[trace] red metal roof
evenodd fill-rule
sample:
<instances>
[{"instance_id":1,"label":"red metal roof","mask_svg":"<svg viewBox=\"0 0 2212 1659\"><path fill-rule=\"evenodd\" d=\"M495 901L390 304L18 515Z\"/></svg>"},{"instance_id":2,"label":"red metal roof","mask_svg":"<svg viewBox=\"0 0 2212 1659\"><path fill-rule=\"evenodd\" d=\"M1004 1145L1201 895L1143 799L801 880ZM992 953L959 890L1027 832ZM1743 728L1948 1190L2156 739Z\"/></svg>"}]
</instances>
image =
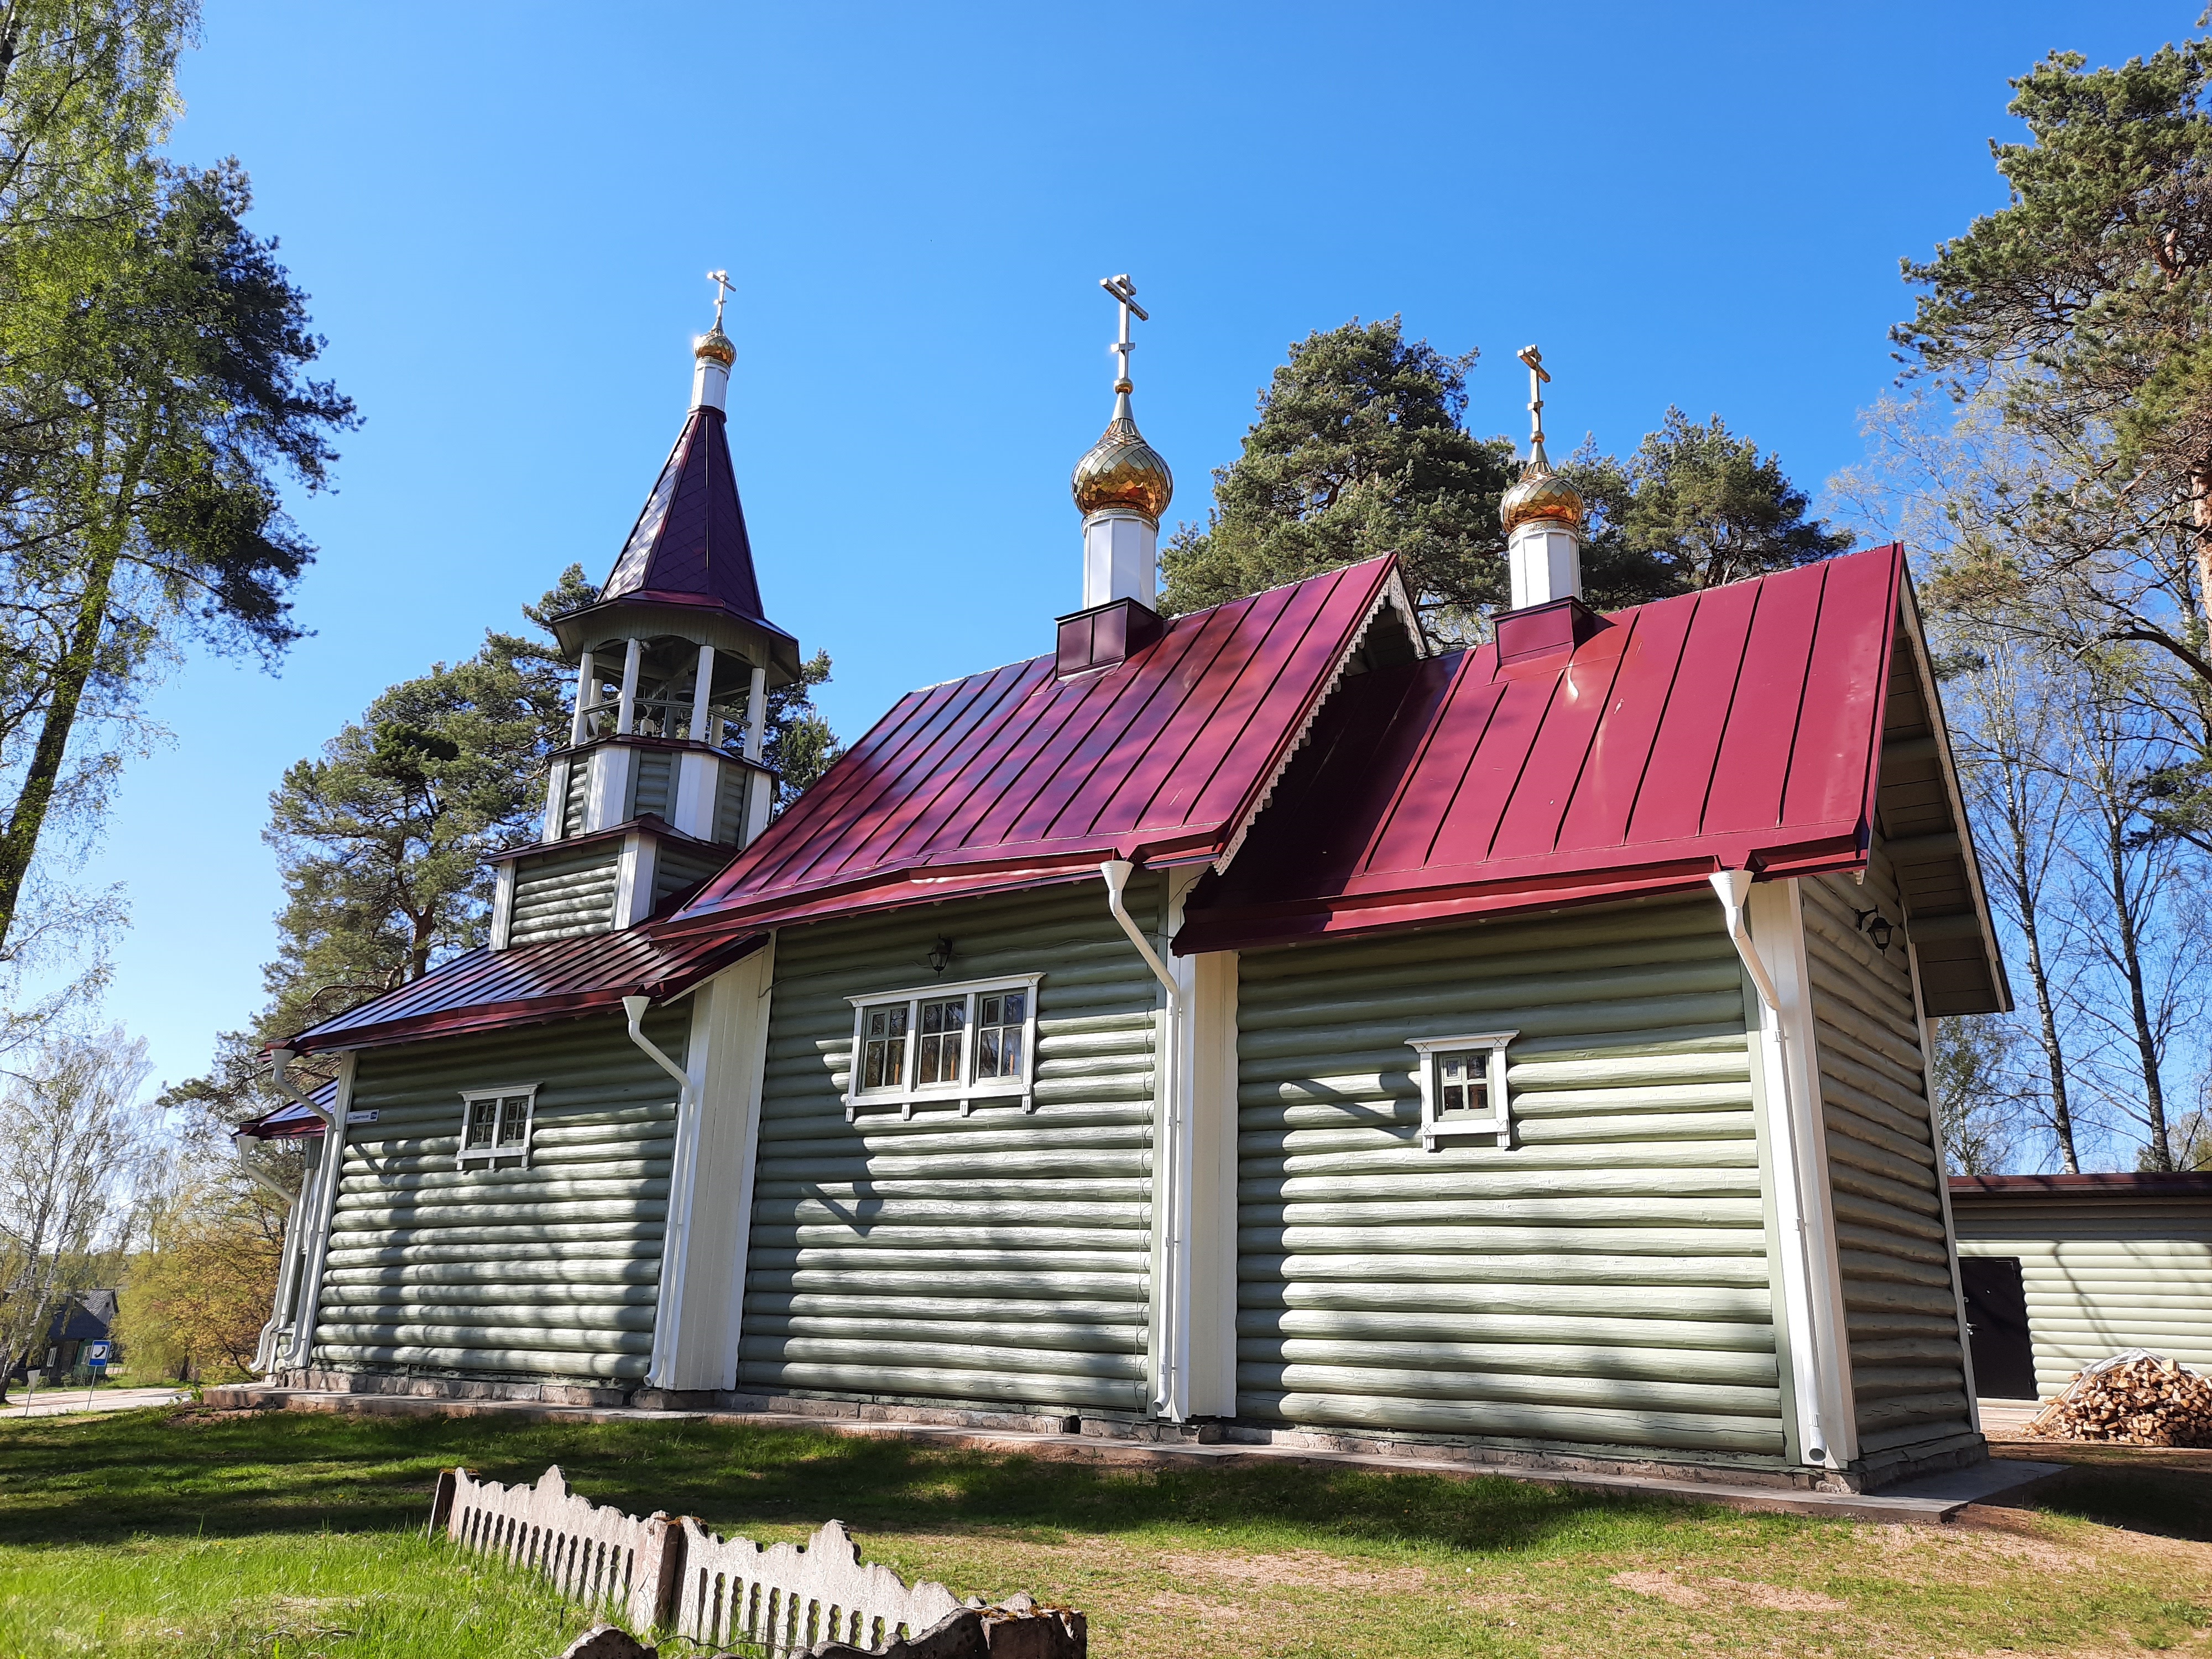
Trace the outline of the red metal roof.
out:
<instances>
[{"instance_id":1,"label":"red metal roof","mask_svg":"<svg viewBox=\"0 0 2212 1659\"><path fill-rule=\"evenodd\" d=\"M669 937L650 924L618 933L603 933L494 951L481 949L468 952L413 982L324 1022L292 1040L289 1046L300 1052L377 1046L426 1037L538 1023L617 1006L624 995L642 994L659 1000L679 994L759 945L762 935L732 930Z\"/></svg>"},{"instance_id":2,"label":"red metal roof","mask_svg":"<svg viewBox=\"0 0 2212 1659\"><path fill-rule=\"evenodd\" d=\"M2212 1172L2148 1172L1985 1176L1953 1176L1948 1179L1953 1197L2045 1195L2055 1197L2197 1197L2212 1200Z\"/></svg>"},{"instance_id":3,"label":"red metal roof","mask_svg":"<svg viewBox=\"0 0 2212 1659\"><path fill-rule=\"evenodd\" d=\"M908 694L668 925L758 926L1087 874L1107 857L1170 864L1218 856L1245 827L1386 597L1405 606L1394 560L1382 557L1172 620L1160 639L1112 667L1060 680L1049 654Z\"/></svg>"},{"instance_id":4,"label":"red metal roof","mask_svg":"<svg viewBox=\"0 0 2212 1659\"><path fill-rule=\"evenodd\" d=\"M1863 858L1872 820L1887 672L1904 564L1894 545L1611 614L1578 645L1500 665L1495 645L1347 679L1234 864L1194 892L1178 951L1217 950L1500 910L1700 887L1720 868L1789 874L1849 867Z\"/></svg>"}]
</instances>

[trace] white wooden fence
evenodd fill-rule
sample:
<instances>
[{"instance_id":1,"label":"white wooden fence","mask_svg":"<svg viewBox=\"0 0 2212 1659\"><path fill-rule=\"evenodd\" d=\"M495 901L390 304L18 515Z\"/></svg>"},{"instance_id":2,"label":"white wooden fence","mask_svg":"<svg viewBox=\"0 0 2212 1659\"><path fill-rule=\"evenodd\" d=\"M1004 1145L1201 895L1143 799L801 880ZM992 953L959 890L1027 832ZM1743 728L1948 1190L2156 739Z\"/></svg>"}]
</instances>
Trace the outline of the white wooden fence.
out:
<instances>
[{"instance_id":1,"label":"white wooden fence","mask_svg":"<svg viewBox=\"0 0 2212 1659\"><path fill-rule=\"evenodd\" d=\"M833 1639L878 1653L902 1638L917 1636L964 1604L940 1583L908 1583L888 1566L862 1563L858 1547L840 1522L830 1520L805 1545L762 1545L743 1537L721 1537L688 1516L673 1520L660 1511L641 1520L572 1492L556 1465L532 1485L483 1482L465 1468L441 1474L429 1526L465 1548L541 1573L564 1597L614 1613L636 1632L665 1627L708 1644L746 1642L780 1659Z\"/></svg>"},{"instance_id":2,"label":"white wooden fence","mask_svg":"<svg viewBox=\"0 0 2212 1659\"><path fill-rule=\"evenodd\" d=\"M803 1652L821 1642L835 1640L878 1652L902 1638L918 1635L963 1605L943 1583L924 1581L909 1586L890 1567L861 1562L859 1547L839 1521L830 1520L803 1547L785 1542L766 1547L743 1537L722 1538L686 1516L680 1522L682 1560L673 1622L676 1633L714 1645L743 1639L775 1654Z\"/></svg>"}]
</instances>

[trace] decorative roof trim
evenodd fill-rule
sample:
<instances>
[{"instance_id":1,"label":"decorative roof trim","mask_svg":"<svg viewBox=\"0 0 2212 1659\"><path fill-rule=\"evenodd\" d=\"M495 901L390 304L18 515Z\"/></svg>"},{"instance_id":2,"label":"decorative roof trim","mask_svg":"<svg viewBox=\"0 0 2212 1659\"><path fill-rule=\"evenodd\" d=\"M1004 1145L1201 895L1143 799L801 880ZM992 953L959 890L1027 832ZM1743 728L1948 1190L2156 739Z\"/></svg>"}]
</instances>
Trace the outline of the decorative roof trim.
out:
<instances>
[{"instance_id":1,"label":"decorative roof trim","mask_svg":"<svg viewBox=\"0 0 2212 1659\"><path fill-rule=\"evenodd\" d=\"M1389 568L1364 615L1352 630L1293 736L1250 806L1243 812L1228 842L1211 862L1216 874L1225 872L1242 848L1254 824L1273 799L1276 789L1296 757L1305 747L1316 722L1334 693L1382 609L1389 605L1399 610L1420 658L1431 654L1395 555L1389 555Z\"/></svg>"}]
</instances>

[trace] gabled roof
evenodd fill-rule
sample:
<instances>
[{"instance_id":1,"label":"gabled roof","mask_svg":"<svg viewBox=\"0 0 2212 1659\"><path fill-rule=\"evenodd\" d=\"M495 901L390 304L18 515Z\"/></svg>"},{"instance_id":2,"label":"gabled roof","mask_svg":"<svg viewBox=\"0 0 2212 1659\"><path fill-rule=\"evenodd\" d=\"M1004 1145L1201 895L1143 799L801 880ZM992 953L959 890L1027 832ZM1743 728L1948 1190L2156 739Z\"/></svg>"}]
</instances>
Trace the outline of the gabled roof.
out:
<instances>
[{"instance_id":1,"label":"gabled roof","mask_svg":"<svg viewBox=\"0 0 2212 1659\"><path fill-rule=\"evenodd\" d=\"M617 1007L624 995L641 994L659 1000L680 994L759 945L761 936L740 933L693 933L670 939L651 925L616 933L600 933L493 951L481 948L466 953L418 980L310 1029L288 1044L297 1052L351 1048L543 1022Z\"/></svg>"},{"instance_id":2,"label":"gabled roof","mask_svg":"<svg viewBox=\"0 0 2212 1659\"><path fill-rule=\"evenodd\" d=\"M1049 654L908 694L669 924L756 927L1088 874L1109 857L1164 865L1218 859L1237 842L1380 612L1394 606L1408 625L1412 611L1390 557L1348 567L1173 620L1158 640L1115 666L1060 680ZM1389 631L1407 656L1419 648L1395 623Z\"/></svg>"},{"instance_id":3,"label":"gabled roof","mask_svg":"<svg viewBox=\"0 0 2212 1659\"><path fill-rule=\"evenodd\" d=\"M1703 888L1712 872L1733 868L1778 876L1850 869L1864 860L1875 824L1885 704L1905 572L1901 548L1887 547L1613 613L1574 648L1501 665L1495 644L1349 679L1332 702L1237 862L1193 892L1178 952L1235 948L1515 909ZM1985 908L1968 918L1986 931Z\"/></svg>"}]
</instances>

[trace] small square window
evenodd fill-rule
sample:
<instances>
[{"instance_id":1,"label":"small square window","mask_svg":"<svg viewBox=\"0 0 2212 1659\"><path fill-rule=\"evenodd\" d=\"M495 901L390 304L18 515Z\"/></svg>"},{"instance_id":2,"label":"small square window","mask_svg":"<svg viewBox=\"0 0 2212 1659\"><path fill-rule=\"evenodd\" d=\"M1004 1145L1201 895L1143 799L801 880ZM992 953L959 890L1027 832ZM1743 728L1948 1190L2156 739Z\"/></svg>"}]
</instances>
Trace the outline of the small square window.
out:
<instances>
[{"instance_id":1,"label":"small square window","mask_svg":"<svg viewBox=\"0 0 2212 1659\"><path fill-rule=\"evenodd\" d=\"M1487 1050L1466 1049L1438 1051L1431 1057L1436 1066L1440 1112L1485 1112L1488 1110Z\"/></svg>"},{"instance_id":2,"label":"small square window","mask_svg":"<svg viewBox=\"0 0 2212 1659\"><path fill-rule=\"evenodd\" d=\"M483 1164L496 1167L528 1167L536 1085L526 1087L471 1091L463 1095L464 1113L458 1164Z\"/></svg>"},{"instance_id":3,"label":"small square window","mask_svg":"<svg viewBox=\"0 0 2212 1659\"><path fill-rule=\"evenodd\" d=\"M1446 1139L1486 1139L1500 1149L1510 1148L1512 1138L1506 1062L1506 1048L1517 1032L1501 1032L1407 1041L1417 1052L1414 1077L1421 1099L1420 1140L1425 1151L1437 1151Z\"/></svg>"}]
</instances>

